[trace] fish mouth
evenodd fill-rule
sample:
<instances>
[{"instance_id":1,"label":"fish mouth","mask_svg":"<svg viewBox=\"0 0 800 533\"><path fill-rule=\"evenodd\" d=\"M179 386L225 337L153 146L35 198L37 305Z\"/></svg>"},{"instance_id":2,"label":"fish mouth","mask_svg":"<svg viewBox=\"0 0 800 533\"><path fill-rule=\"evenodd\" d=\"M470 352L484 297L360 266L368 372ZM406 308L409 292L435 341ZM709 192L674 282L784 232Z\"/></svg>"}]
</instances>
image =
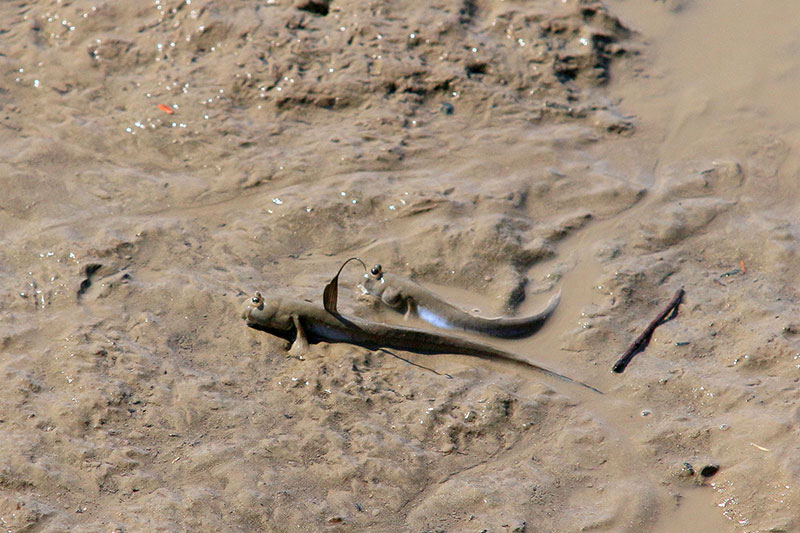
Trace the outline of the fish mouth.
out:
<instances>
[{"instance_id":1,"label":"fish mouth","mask_svg":"<svg viewBox=\"0 0 800 533\"><path fill-rule=\"evenodd\" d=\"M376 301L376 298L379 298L375 293L371 291L362 284L359 284L358 287L362 292L357 296L357 300L361 302L365 302L372 303Z\"/></svg>"},{"instance_id":2,"label":"fish mouth","mask_svg":"<svg viewBox=\"0 0 800 533\"><path fill-rule=\"evenodd\" d=\"M251 316L253 309L252 305L249 300L246 300L243 305L241 314L241 318L246 321L248 325L252 323Z\"/></svg>"}]
</instances>

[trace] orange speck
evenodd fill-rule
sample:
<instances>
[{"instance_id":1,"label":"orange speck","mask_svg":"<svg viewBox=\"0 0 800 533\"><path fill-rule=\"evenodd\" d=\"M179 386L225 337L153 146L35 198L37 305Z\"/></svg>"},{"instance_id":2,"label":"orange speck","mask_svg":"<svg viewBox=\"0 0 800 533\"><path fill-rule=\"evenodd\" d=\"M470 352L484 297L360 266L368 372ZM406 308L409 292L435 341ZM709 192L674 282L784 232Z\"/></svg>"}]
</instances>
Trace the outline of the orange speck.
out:
<instances>
[{"instance_id":1,"label":"orange speck","mask_svg":"<svg viewBox=\"0 0 800 533\"><path fill-rule=\"evenodd\" d=\"M158 108L162 111L169 114L174 114L174 109L171 107L167 105L163 104L158 104Z\"/></svg>"},{"instance_id":2,"label":"orange speck","mask_svg":"<svg viewBox=\"0 0 800 533\"><path fill-rule=\"evenodd\" d=\"M747 271L743 260L740 260L740 265L742 273L746 273Z\"/></svg>"}]
</instances>

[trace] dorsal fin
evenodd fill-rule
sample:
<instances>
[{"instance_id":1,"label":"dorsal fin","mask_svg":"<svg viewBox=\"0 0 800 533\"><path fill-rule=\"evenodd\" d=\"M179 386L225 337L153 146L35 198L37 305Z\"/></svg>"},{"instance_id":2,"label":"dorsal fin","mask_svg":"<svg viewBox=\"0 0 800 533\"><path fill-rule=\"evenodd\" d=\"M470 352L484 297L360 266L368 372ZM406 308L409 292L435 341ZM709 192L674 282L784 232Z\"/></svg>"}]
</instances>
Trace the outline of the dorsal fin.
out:
<instances>
[{"instance_id":1,"label":"dorsal fin","mask_svg":"<svg viewBox=\"0 0 800 533\"><path fill-rule=\"evenodd\" d=\"M338 294L338 278L346 264L353 260L360 262L366 271L367 268L364 262L358 257L351 257L344 262L340 267L337 273L325 287L323 293L323 305L326 311L332 314L338 314L337 308Z\"/></svg>"}]
</instances>

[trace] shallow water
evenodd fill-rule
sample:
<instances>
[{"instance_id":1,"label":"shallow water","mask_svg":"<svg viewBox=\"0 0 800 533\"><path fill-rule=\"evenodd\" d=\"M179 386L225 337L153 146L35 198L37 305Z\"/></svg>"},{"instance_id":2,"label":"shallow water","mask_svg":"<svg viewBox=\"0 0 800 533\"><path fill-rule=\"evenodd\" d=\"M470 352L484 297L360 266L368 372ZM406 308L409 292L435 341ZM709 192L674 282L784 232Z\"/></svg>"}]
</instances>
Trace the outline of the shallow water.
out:
<instances>
[{"instance_id":1,"label":"shallow water","mask_svg":"<svg viewBox=\"0 0 800 533\"><path fill-rule=\"evenodd\" d=\"M723 3L613 1L605 9L570 2L436 4L335 2L326 16L282 2L35 3L2 5L4 48L0 81L0 225L4 244L0 252L0 369L7 385L0 394L0 520L9 531L47 529L353 530L750 531L797 528L796 465L798 381L797 264L797 10L787 2L740 2L727 12ZM412 277L487 315L536 313L554 290L562 289L560 308L537 335L521 341L483 340L604 390L603 397L496 362L460 356L397 354L445 375L349 344L316 344L302 360L285 357L285 342L243 325L239 303L254 290L316 300L342 260L355 255ZM677 318L662 325L623 375L611 374L611 365L681 285L688 293ZM358 266L350 265L340 279L340 310L403 322L357 302ZM720 470L706 480L698 473L708 463Z\"/></svg>"}]
</instances>

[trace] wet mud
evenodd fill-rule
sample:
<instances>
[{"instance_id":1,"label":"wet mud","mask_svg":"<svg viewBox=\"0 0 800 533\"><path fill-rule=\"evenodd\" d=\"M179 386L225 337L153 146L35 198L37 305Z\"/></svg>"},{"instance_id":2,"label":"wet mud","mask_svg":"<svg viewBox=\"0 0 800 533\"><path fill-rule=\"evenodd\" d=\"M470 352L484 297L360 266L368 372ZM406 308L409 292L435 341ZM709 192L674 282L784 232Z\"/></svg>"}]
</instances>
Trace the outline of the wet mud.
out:
<instances>
[{"instance_id":1,"label":"wet mud","mask_svg":"<svg viewBox=\"0 0 800 533\"><path fill-rule=\"evenodd\" d=\"M50 1L0 5L0 231L0 373L0 522L7 531L105 530L346 531L796 531L800 324L798 310L798 165L797 78L796 10L786 1L770 7L744 2L751 25L698 2L563 1L499 2L198 1L114 2ZM253 291L321 302L323 288L352 255L400 273L485 316L533 314L561 289L561 303L536 336L518 340L478 339L601 389L603 396L499 362L456 355L389 354L347 344L315 344L302 357L288 356L286 340L246 327L239 306ZM404 317L365 302L357 287L362 269L352 264L338 278L339 311L402 325ZM613 364L682 286L686 292L677 317L660 325L622 375L610 372Z\"/></svg>"}]
</instances>

